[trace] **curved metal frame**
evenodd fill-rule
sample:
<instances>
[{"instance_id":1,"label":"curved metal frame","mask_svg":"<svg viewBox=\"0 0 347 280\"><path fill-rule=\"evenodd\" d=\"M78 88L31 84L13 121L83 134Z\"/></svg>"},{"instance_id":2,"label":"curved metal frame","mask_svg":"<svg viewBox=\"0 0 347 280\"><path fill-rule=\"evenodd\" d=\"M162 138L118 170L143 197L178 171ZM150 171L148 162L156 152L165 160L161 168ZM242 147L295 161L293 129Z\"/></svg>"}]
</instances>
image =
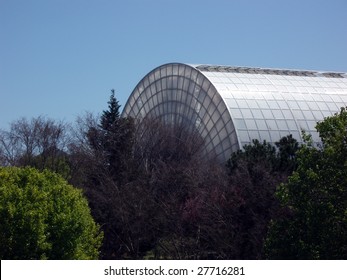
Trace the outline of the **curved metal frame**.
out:
<instances>
[{"instance_id":1,"label":"curved metal frame","mask_svg":"<svg viewBox=\"0 0 347 280\"><path fill-rule=\"evenodd\" d=\"M155 119L160 119L165 123L184 125L197 130L205 141L206 154L216 155L220 161L226 161L234 151L256 139L273 143L290 134L300 142L302 129L311 134L315 142L321 142L315 127L316 123L337 112L343 107L347 105L347 75L343 73L255 68L201 65L191 65L176 63L169 63L161 66L148 73L137 85L128 100L123 111L123 115L141 119L148 117Z\"/></svg>"}]
</instances>

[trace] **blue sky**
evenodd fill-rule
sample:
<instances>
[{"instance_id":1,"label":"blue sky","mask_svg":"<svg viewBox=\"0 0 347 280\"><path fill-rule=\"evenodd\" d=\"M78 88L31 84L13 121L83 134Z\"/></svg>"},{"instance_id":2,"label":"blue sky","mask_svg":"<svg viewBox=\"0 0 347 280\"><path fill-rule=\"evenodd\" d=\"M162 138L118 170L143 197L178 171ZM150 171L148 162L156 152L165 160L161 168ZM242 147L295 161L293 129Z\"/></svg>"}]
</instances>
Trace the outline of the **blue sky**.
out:
<instances>
[{"instance_id":1,"label":"blue sky","mask_svg":"<svg viewBox=\"0 0 347 280\"><path fill-rule=\"evenodd\" d=\"M71 122L86 111L99 113L106 108L111 88L115 88L120 105L124 105L135 86L150 70L164 63L175 62L282 68L322 70L347 72L347 0L261 0L121 0L0 0L0 128L7 129L9 122L24 116L30 118L42 115L50 118Z\"/></svg>"}]
</instances>

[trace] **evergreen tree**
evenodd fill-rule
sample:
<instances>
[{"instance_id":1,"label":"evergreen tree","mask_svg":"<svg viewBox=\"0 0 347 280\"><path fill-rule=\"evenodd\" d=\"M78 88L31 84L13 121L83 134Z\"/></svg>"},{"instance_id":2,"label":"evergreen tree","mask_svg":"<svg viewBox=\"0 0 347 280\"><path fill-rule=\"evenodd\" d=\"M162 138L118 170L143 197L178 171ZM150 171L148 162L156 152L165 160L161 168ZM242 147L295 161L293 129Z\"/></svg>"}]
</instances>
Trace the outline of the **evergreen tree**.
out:
<instances>
[{"instance_id":1,"label":"evergreen tree","mask_svg":"<svg viewBox=\"0 0 347 280\"><path fill-rule=\"evenodd\" d=\"M103 112L99 121L88 128L87 136L89 148L86 154L87 161L85 161L84 171L87 179L84 185L94 218L101 225L104 232L104 241L102 249L102 258L107 259L116 258L119 244L116 241L123 227L126 227L126 218L127 213L123 211L127 206L128 201L126 189L129 187L129 182L133 172L133 140L134 128L132 119L128 118L123 118L119 112L120 106L115 96L114 90L112 90L108 104L108 108Z\"/></svg>"},{"instance_id":2,"label":"evergreen tree","mask_svg":"<svg viewBox=\"0 0 347 280\"><path fill-rule=\"evenodd\" d=\"M133 121L128 118L122 118L119 111L120 106L115 96L115 91L111 89L111 95L108 104L108 109L103 111L98 127L90 127L88 134L88 138L90 146L99 159L99 167L103 168L103 172L107 171L109 177L110 175L117 184L122 184L127 176L130 169L132 157L132 149L134 128L133 127ZM102 170L98 170L99 173Z\"/></svg>"},{"instance_id":3,"label":"evergreen tree","mask_svg":"<svg viewBox=\"0 0 347 280\"><path fill-rule=\"evenodd\" d=\"M101 117L100 126L103 130L108 131L112 130L112 129L120 119L120 115L119 111L120 107L119 103L115 96L115 91L116 90L112 89L110 98L108 102L108 110L104 110L103 113Z\"/></svg>"}]
</instances>

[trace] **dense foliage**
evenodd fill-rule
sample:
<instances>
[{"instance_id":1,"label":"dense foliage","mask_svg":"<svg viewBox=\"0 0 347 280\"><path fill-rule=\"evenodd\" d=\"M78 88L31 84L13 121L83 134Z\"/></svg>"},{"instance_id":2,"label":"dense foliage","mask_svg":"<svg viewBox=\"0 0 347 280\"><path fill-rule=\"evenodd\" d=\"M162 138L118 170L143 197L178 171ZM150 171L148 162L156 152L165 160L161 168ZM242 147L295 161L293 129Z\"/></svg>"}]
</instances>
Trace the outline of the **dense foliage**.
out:
<instances>
[{"instance_id":1,"label":"dense foliage","mask_svg":"<svg viewBox=\"0 0 347 280\"><path fill-rule=\"evenodd\" d=\"M31 168L0 167L0 259L97 259L102 239L99 229L92 217L86 200L80 191L67 184L61 177L49 171L39 172L35 169Z\"/></svg>"},{"instance_id":2,"label":"dense foliage","mask_svg":"<svg viewBox=\"0 0 347 280\"><path fill-rule=\"evenodd\" d=\"M322 147L318 148L313 146L310 137L306 136L306 143L299 151L297 157L298 167L287 183L281 184L277 192L277 196L285 209L287 214L273 221L266 244L267 258L278 259L347 259L347 111L343 107L340 113L327 118L316 126L322 140Z\"/></svg>"}]
</instances>

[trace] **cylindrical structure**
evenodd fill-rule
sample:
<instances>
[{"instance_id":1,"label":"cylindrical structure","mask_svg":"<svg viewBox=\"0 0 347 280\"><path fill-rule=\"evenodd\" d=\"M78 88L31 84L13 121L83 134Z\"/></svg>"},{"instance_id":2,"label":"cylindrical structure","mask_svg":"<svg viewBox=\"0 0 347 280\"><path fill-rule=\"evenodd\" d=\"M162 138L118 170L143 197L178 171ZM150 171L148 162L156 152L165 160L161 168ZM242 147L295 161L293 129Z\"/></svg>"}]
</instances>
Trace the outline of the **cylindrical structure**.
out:
<instances>
[{"instance_id":1,"label":"cylindrical structure","mask_svg":"<svg viewBox=\"0 0 347 280\"><path fill-rule=\"evenodd\" d=\"M312 71L272 69L202 65L192 65L176 63L169 63L161 66L148 73L138 84L130 96L123 110L123 116L129 116L139 120L147 117L161 120L165 123L185 126L197 130L204 140L206 153L217 156L220 161L226 161L234 151L249 143L254 139L274 143L284 136L291 134L301 143L301 130L311 134L315 142L320 142L319 137L315 129L316 122L339 111L341 107L347 106L347 73L339 73Z\"/></svg>"}]
</instances>

